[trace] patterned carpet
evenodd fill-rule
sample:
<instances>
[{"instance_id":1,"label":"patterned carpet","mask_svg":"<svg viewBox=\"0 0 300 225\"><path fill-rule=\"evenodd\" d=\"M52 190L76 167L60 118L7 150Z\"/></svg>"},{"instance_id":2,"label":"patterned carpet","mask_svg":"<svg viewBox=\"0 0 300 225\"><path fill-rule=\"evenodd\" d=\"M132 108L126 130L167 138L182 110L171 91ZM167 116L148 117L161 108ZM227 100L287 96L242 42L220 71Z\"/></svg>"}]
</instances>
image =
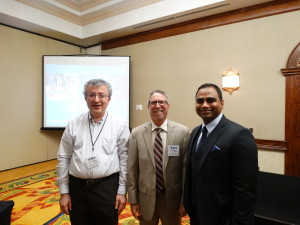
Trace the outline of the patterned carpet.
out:
<instances>
[{"instance_id":1,"label":"patterned carpet","mask_svg":"<svg viewBox=\"0 0 300 225\"><path fill-rule=\"evenodd\" d=\"M59 194L56 179L56 170L51 170L49 171L30 176L0 184L0 201L13 200L15 204L13 210L11 218L11 225L70 225L69 217L61 213L59 207ZM126 208L119 217L119 225L128 225L139 224L137 220L132 215L128 204ZM188 217L184 217L182 221L182 225L190 224Z\"/></svg>"}]
</instances>

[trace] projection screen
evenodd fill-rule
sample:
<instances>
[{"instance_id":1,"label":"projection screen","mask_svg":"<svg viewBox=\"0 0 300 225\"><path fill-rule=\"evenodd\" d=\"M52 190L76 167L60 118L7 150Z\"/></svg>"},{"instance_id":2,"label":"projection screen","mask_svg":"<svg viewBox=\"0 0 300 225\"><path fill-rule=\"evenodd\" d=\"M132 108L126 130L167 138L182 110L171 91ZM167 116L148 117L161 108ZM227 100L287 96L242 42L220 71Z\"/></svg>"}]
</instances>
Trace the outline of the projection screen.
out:
<instances>
[{"instance_id":1,"label":"projection screen","mask_svg":"<svg viewBox=\"0 0 300 225\"><path fill-rule=\"evenodd\" d=\"M129 123L129 87L130 65L130 56L113 56L91 55L62 56L44 55L43 58L43 102L42 129L64 129L70 119L80 114L80 113L88 111L83 93L83 87L86 82L91 79L103 79L107 81L111 84L113 90L111 100L108 107L108 110L124 118Z\"/></svg>"}]
</instances>

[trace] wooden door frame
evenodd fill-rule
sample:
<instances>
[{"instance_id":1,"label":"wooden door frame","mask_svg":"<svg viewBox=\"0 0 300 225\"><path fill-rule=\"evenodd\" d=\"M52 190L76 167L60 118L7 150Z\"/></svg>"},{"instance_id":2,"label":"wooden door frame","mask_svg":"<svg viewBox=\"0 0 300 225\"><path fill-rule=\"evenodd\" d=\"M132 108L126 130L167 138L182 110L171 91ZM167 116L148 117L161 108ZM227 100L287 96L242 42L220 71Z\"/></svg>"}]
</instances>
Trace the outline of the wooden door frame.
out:
<instances>
[{"instance_id":1,"label":"wooden door frame","mask_svg":"<svg viewBox=\"0 0 300 225\"><path fill-rule=\"evenodd\" d=\"M300 115L295 111L295 107L297 109L297 105L295 106L295 102L300 102L299 88L295 79L300 79L300 42L293 50L288 59L286 68L281 69L282 74L286 77L286 93L285 116L285 139L287 142L287 150L285 153L285 174L292 176L300 176L300 167L299 163L300 157L300 150L298 149L299 145L299 135L295 135L300 131L300 124L295 123L295 121L300 121Z\"/></svg>"}]
</instances>

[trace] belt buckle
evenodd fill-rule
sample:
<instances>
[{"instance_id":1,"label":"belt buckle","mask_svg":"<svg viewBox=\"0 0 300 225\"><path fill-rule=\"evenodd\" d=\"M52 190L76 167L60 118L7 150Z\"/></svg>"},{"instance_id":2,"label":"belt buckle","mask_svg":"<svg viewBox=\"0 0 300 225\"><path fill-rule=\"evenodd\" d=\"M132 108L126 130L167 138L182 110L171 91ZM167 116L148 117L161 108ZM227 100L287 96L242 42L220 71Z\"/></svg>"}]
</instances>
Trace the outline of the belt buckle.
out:
<instances>
[{"instance_id":1,"label":"belt buckle","mask_svg":"<svg viewBox=\"0 0 300 225\"><path fill-rule=\"evenodd\" d=\"M87 180L86 181L86 186L92 186L94 184L94 180L90 179L89 179Z\"/></svg>"}]
</instances>

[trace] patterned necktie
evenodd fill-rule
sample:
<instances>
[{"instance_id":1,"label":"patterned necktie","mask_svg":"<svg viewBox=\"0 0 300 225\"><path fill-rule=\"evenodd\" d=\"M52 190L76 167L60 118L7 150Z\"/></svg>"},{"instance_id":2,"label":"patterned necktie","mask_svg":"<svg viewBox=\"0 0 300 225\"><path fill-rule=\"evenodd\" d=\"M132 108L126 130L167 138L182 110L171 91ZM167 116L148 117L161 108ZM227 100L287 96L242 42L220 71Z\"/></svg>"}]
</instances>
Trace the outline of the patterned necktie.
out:
<instances>
[{"instance_id":1,"label":"patterned necktie","mask_svg":"<svg viewBox=\"0 0 300 225\"><path fill-rule=\"evenodd\" d=\"M163 192L165 191L163 175L163 148L162 139L160 135L160 133L162 130L161 128L157 128L155 129L157 132L157 136L155 137L154 144L154 154L155 158L156 174L156 188L157 192Z\"/></svg>"}]
</instances>

